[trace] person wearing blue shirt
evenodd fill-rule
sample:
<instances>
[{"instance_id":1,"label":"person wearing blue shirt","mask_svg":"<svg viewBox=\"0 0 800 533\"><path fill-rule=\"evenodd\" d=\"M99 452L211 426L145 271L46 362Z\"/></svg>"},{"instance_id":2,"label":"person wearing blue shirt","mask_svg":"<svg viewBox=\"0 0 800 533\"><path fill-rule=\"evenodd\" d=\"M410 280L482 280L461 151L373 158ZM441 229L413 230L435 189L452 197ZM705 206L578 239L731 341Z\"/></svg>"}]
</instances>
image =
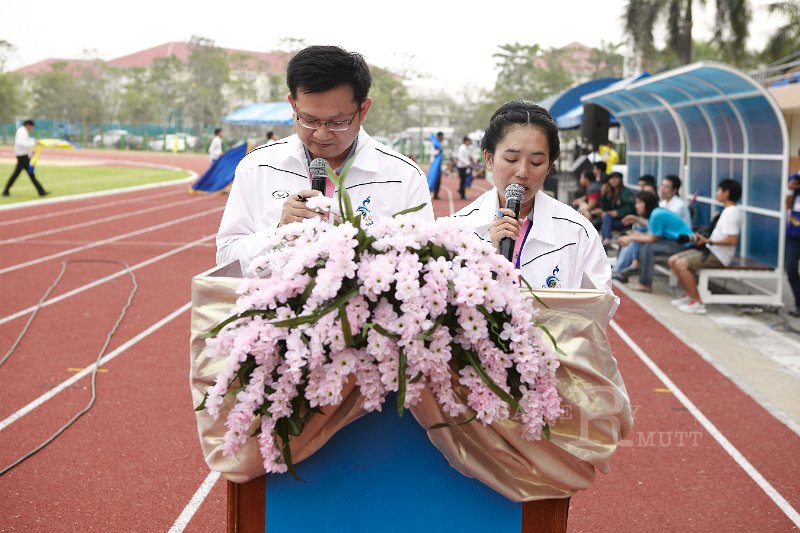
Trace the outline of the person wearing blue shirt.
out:
<instances>
[{"instance_id":1,"label":"person wearing blue shirt","mask_svg":"<svg viewBox=\"0 0 800 533\"><path fill-rule=\"evenodd\" d=\"M635 206L637 214L648 221L648 232L634 232L620 237L619 242L622 247L634 241L640 243L639 258L640 267L639 282L630 286L634 290L646 292L652 292L652 282L656 255L670 255L682 251L688 244L688 237L693 234L692 230L678 215L667 209L658 207L658 197L651 192L643 191L636 195ZM679 243L680 236L685 236L686 245Z\"/></svg>"}]
</instances>

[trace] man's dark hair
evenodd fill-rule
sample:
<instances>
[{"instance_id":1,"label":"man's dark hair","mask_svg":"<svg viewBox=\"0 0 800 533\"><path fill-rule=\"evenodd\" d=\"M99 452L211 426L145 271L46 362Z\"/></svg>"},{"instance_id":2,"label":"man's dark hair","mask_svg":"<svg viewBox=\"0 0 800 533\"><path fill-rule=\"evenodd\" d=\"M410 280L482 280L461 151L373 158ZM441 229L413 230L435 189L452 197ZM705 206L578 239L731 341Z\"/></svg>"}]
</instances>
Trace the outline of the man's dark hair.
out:
<instances>
[{"instance_id":1,"label":"man's dark hair","mask_svg":"<svg viewBox=\"0 0 800 533\"><path fill-rule=\"evenodd\" d=\"M624 176L623 175L622 173L618 171L613 171L615 172L610 173L608 177L610 178L613 177L618 177L622 180Z\"/></svg>"},{"instance_id":2,"label":"man's dark hair","mask_svg":"<svg viewBox=\"0 0 800 533\"><path fill-rule=\"evenodd\" d=\"M34 121L30 119L26 119L23 123L24 126L29 126L27 125L34 126L35 126L35 122Z\"/></svg>"},{"instance_id":3,"label":"man's dark hair","mask_svg":"<svg viewBox=\"0 0 800 533\"><path fill-rule=\"evenodd\" d=\"M593 163L593 168L599 169L604 174L605 174L607 167L606 162L602 161L598 161L598 162Z\"/></svg>"},{"instance_id":4,"label":"man's dark hair","mask_svg":"<svg viewBox=\"0 0 800 533\"><path fill-rule=\"evenodd\" d=\"M310 46L297 53L289 62L287 69L287 85L293 98L297 97L298 92L305 93L318 93L327 91L343 85L351 87L353 91L355 100L359 105L366 100L371 86L372 78L368 65L361 54L347 51L337 46Z\"/></svg>"},{"instance_id":5,"label":"man's dark hair","mask_svg":"<svg viewBox=\"0 0 800 533\"><path fill-rule=\"evenodd\" d=\"M216 128L214 131L214 135L217 135L223 131L222 128Z\"/></svg>"},{"instance_id":6,"label":"man's dark hair","mask_svg":"<svg viewBox=\"0 0 800 533\"><path fill-rule=\"evenodd\" d=\"M643 182L647 185L651 185L654 189L657 187L655 177L651 175L647 174L643 175L642 175L638 178L637 182Z\"/></svg>"},{"instance_id":7,"label":"man's dark hair","mask_svg":"<svg viewBox=\"0 0 800 533\"><path fill-rule=\"evenodd\" d=\"M720 181L717 187L724 191L728 191L728 197L730 201L734 202L738 202L741 197L742 193L742 189L740 183L732 179L725 179Z\"/></svg>"},{"instance_id":8,"label":"man's dark hair","mask_svg":"<svg viewBox=\"0 0 800 533\"><path fill-rule=\"evenodd\" d=\"M464 136L462 140L462 142L466 142L467 141L471 139L468 136Z\"/></svg>"},{"instance_id":9,"label":"man's dark hair","mask_svg":"<svg viewBox=\"0 0 800 533\"><path fill-rule=\"evenodd\" d=\"M662 182L663 181L667 181L671 182L673 188L676 194L679 192L682 182L678 176L674 175L668 175L663 178Z\"/></svg>"},{"instance_id":10,"label":"man's dark hair","mask_svg":"<svg viewBox=\"0 0 800 533\"><path fill-rule=\"evenodd\" d=\"M266 134L266 138L268 139L272 139L274 136L274 132L272 131L268 131Z\"/></svg>"},{"instance_id":11,"label":"man's dark hair","mask_svg":"<svg viewBox=\"0 0 800 533\"><path fill-rule=\"evenodd\" d=\"M650 216L653 210L658 207L658 197L654 194L648 191L642 191L636 194L636 199L642 201L645 205L645 211L643 215L644 218L649 219Z\"/></svg>"}]
</instances>

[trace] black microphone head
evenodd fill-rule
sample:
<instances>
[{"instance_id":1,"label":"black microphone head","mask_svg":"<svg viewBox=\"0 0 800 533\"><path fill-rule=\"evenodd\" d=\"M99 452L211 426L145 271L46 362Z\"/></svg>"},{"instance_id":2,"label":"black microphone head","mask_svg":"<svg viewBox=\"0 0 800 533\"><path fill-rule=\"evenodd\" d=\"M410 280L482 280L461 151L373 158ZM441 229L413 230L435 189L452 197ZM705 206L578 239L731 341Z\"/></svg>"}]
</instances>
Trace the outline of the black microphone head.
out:
<instances>
[{"instance_id":1,"label":"black microphone head","mask_svg":"<svg viewBox=\"0 0 800 533\"><path fill-rule=\"evenodd\" d=\"M510 184L505 188L504 194L506 201L506 207L514 211L517 218L519 217L519 211L522 199L523 199L525 191L521 185L517 184Z\"/></svg>"},{"instance_id":2,"label":"black microphone head","mask_svg":"<svg viewBox=\"0 0 800 533\"><path fill-rule=\"evenodd\" d=\"M316 158L310 162L309 168L311 176L312 185L312 189L325 193L326 181L327 175L326 168L330 165L328 161L322 158Z\"/></svg>"}]
</instances>

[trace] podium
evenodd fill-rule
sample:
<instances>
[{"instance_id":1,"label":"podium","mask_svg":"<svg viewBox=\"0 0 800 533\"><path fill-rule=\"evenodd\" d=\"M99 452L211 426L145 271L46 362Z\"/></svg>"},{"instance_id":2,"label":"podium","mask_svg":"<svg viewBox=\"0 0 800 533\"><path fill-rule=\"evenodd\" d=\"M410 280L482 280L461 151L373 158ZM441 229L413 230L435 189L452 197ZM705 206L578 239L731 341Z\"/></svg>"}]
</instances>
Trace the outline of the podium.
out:
<instances>
[{"instance_id":1,"label":"podium","mask_svg":"<svg viewBox=\"0 0 800 533\"><path fill-rule=\"evenodd\" d=\"M235 459L221 453L224 416L214 421L204 412L197 412L199 436L207 464L228 478L228 531L242 533L321 532L388 533L398 531L517 532L565 532L570 495L592 484L596 470L607 471L610 457L632 426L629 401L605 334L612 297L597 289L536 292L544 306L541 317L566 353L557 372L559 393L568 415L551 429L551 439L530 443L521 439L514 423L505 420L486 427L476 421L457 427L428 430L445 415L429 407L436 401L429 397L427 407L415 407L398 417L395 397L387 397L382 412L362 413L355 401L341 418L317 415L324 425L316 428L323 437L308 453L297 454L295 466L301 482L286 474L265 476L256 443L248 442ZM205 357L202 334L227 317L235 301L239 274L229 265L194 277L193 287L191 385L194 404L198 405L219 370L220 361Z\"/></svg>"}]
</instances>

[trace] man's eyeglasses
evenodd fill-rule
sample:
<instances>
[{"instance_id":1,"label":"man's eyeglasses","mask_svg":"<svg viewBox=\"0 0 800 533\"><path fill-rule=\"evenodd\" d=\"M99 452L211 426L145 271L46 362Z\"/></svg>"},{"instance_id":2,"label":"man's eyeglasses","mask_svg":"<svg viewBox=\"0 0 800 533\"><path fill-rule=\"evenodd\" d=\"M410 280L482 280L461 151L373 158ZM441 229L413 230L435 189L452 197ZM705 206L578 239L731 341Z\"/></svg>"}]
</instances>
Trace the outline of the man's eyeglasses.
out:
<instances>
[{"instance_id":1,"label":"man's eyeglasses","mask_svg":"<svg viewBox=\"0 0 800 533\"><path fill-rule=\"evenodd\" d=\"M361 107L360 105L354 114L349 120L327 121L322 121L308 118L301 116L295 106L295 113L298 123L305 128L315 130L325 126L328 130L333 132L346 131L350 126L360 112Z\"/></svg>"}]
</instances>

